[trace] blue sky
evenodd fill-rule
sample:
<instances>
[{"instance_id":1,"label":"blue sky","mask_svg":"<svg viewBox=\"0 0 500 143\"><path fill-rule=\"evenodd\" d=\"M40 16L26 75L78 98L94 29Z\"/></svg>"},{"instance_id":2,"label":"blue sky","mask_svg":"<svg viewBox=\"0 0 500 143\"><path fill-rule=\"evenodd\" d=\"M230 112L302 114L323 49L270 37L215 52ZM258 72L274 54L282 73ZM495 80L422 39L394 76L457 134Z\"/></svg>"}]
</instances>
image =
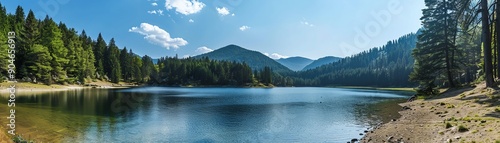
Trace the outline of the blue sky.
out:
<instances>
[{"instance_id":1,"label":"blue sky","mask_svg":"<svg viewBox=\"0 0 500 143\"><path fill-rule=\"evenodd\" d=\"M315 59L326 56L334 56L345 57L371 48L380 46L391 40L412 32L416 32L420 26L421 10L424 6L424 0L286 0L274 0L270 1L258 0L128 0L124 1L112 0L39 0L35 1L19 0L0 0L10 13L14 13L17 5L21 5L27 14L28 10L32 9L38 18L43 18L47 14L57 21L61 21L81 32L83 28L94 40L100 32L107 42L113 37L120 48L126 47L141 55L148 55L155 58L165 56L192 56L220 48L230 44L236 44L248 49L259 51L268 55L273 58L292 56L300 56Z\"/></svg>"}]
</instances>

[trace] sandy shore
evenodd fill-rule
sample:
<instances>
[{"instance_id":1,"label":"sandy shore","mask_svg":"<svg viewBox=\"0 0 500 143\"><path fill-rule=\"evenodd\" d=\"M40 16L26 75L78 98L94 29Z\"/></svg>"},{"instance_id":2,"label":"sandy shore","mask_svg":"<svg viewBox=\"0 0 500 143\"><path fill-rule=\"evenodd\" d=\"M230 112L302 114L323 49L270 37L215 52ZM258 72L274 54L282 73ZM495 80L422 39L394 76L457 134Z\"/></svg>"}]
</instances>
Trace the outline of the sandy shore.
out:
<instances>
[{"instance_id":1,"label":"sandy shore","mask_svg":"<svg viewBox=\"0 0 500 143\"><path fill-rule=\"evenodd\" d=\"M0 143L9 143L13 142L7 135L6 131L4 127L0 127L0 130L4 133L0 133Z\"/></svg>"},{"instance_id":2,"label":"sandy shore","mask_svg":"<svg viewBox=\"0 0 500 143\"><path fill-rule=\"evenodd\" d=\"M92 86L74 85L47 85L28 83L16 83L15 85L16 93L28 93L45 92L64 91L69 90L73 90L89 88L129 88L133 86L129 84L115 84L107 82L93 82L88 84L94 85ZM12 84L13 83L2 82L4 83L0 83L0 94L9 93L9 88Z\"/></svg>"},{"instance_id":3,"label":"sandy shore","mask_svg":"<svg viewBox=\"0 0 500 143\"><path fill-rule=\"evenodd\" d=\"M500 142L500 95L499 91L489 88L485 88L484 83L475 88L459 89L445 92L441 95L431 99L421 100L417 100L413 102L399 104L400 106L406 108L399 112L401 117L375 128L373 131L369 131L360 142L381 143L386 142L425 143L460 142Z\"/></svg>"}]
</instances>

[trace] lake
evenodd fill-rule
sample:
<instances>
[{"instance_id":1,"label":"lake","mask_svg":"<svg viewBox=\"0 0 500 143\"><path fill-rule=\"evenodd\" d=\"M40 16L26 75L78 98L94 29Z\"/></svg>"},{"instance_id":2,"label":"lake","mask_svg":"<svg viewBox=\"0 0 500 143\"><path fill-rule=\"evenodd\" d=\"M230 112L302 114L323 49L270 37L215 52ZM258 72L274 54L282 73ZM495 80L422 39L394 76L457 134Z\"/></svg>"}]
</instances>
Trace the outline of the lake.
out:
<instances>
[{"instance_id":1,"label":"lake","mask_svg":"<svg viewBox=\"0 0 500 143\"><path fill-rule=\"evenodd\" d=\"M380 115L382 110L389 110L393 115L399 108L395 103L408 97L405 93L373 90L330 88L316 88L312 87L296 88L184 88L158 87L142 87L127 89L89 89L65 91L58 92L18 94L16 98L16 131L24 137L40 142L346 142L354 138L360 138L363 131L383 121L389 115ZM0 106L0 116L8 117L7 106ZM374 104L389 102L390 105L380 109ZM7 104L7 94L2 94L0 102ZM5 125L7 120L2 118L1 122Z\"/></svg>"}]
</instances>

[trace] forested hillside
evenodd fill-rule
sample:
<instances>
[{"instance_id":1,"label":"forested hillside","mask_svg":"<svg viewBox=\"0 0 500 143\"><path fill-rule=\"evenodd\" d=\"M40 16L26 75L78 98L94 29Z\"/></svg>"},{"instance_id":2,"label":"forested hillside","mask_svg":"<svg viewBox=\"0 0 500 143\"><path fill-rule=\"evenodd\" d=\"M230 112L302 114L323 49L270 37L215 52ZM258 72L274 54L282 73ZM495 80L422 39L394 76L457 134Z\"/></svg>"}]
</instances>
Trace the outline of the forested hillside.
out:
<instances>
[{"instance_id":1,"label":"forested hillside","mask_svg":"<svg viewBox=\"0 0 500 143\"><path fill-rule=\"evenodd\" d=\"M333 85L354 86L392 86L401 87L415 85L408 81L408 77L413 69L413 64L414 60L411 55L412 51L415 46L417 38L417 34L412 33L404 36L394 41L390 41L385 45L381 47L371 49L349 57L344 58L337 62L321 66L317 68L296 73L295 75L282 75L283 79L288 76L294 81L292 85L299 86L329 86ZM276 78L281 77L278 74Z\"/></svg>"},{"instance_id":2,"label":"forested hillside","mask_svg":"<svg viewBox=\"0 0 500 143\"><path fill-rule=\"evenodd\" d=\"M269 67L275 72L292 72L291 70L272 59L259 52L255 51L248 50L236 45L229 45L224 47L223 47L211 52L196 56L193 58L202 58L207 57L210 59L222 61L234 61L239 63L243 63L243 62L247 64L254 70L261 70L265 68L263 67Z\"/></svg>"},{"instance_id":3,"label":"forested hillside","mask_svg":"<svg viewBox=\"0 0 500 143\"><path fill-rule=\"evenodd\" d=\"M321 66L324 65L339 61L339 60L343 59L342 58L331 56L326 56L328 57L323 57L313 61L313 62L309 64L302 69L304 71L316 68Z\"/></svg>"},{"instance_id":4,"label":"forested hillside","mask_svg":"<svg viewBox=\"0 0 500 143\"><path fill-rule=\"evenodd\" d=\"M313 60L307 58L296 56L298 57L293 57L277 59L276 61L281 64L294 71L300 71L305 67L313 62Z\"/></svg>"},{"instance_id":5,"label":"forested hillside","mask_svg":"<svg viewBox=\"0 0 500 143\"><path fill-rule=\"evenodd\" d=\"M43 19L36 19L34 13L30 10L26 16L22 7L18 6L16 10L15 14L7 14L5 7L0 6L0 30L2 33L15 32L15 37L11 39L16 42L15 53L15 61L16 79L23 81L48 84L80 83L88 82L97 79L105 80L117 83L120 81L137 82L142 83L148 81L150 74L143 74L156 69L148 56L140 57L135 54L126 48L118 49L113 38L107 44L100 33L95 41L83 30L79 34L74 28L70 28L61 22L57 23L51 18L47 16ZM1 71L2 75L7 75L7 60L2 60L1 67ZM0 41L8 41L6 34L1 34ZM1 50L3 55L7 52L7 47L2 45ZM8 58L8 56L4 55L1 58Z\"/></svg>"},{"instance_id":6,"label":"forested hillside","mask_svg":"<svg viewBox=\"0 0 500 143\"><path fill-rule=\"evenodd\" d=\"M158 62L160 71L159 76L160 81L158 83L171 86L186 85L190 85L194 86L201 85L216 85L223 86L227 85L240 86L253 86L259 83L267 84L271 83L271 71L269 67L265 67L259 71L254 71L245 63L212 60L207 58L203 58L199 59L195 58L179 59L176 57L171 58L160 58Z\"/></svg>"}]
</instances>

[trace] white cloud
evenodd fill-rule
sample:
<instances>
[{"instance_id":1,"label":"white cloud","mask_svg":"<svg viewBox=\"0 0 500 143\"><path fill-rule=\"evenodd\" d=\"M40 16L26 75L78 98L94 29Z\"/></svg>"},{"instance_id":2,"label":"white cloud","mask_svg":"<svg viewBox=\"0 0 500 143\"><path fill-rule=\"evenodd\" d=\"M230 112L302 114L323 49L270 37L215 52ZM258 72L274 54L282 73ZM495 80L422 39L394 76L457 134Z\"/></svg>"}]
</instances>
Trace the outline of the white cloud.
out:
<instances>
[{"instance_id":1,"label":"white cloud","mask_svg":"<svg viewBox=\"0 0 500 143\"><path fill-rule=\"evenodd\" d=\"M133 27L128 31L138 33L142 35L144 35L144 39L145 39L149 42L156 45L159 45L167 49L173 48L176 49L180 47L188 44L188 42L181 38L172 38L168 32L162 29L155 25L152 25L148 23L141 23L140 27Z\"/></svg>"},{"instance_id":2,"label":"white cloud","mask_svg":"<svg viewBox=\"0 0 500 143\"><path fill-rule=\"evenodd\" d=\"M192 23L195 21L193 19L189 19L189 22Z\"/></svg>"},{"instance_id":3,"label":"white cloud","mask_svg":"<svg viewBox=\"0 0 500 143\"><path fill-rule=\"evenodd\" d=\"M147 13L152 14L164 15L163 14L163 10L159 10L161 9L157 10L147 11Z\"/></svg>"},{"instance_id":4,"label":"white cloud","mask_svg":"<svg viewBox=\"0 0 500 143\"><path fill-rule=\"evenodd\" d=\"M234 12L233 14L232 12L231 16L235 16Z\"/></svg>"},{"instance_id":5,"label":"white cloud","mask_svg":"<svg viewBox=\"0 0 500 143\"><path fill-rule=\"evenodd\" d=\"M187 15L193 14L197 13L202 10L205 5L205 4L197 0L166 0L166 2L165 6L167 10L174 9L175 7L175 11L182 14Z\"/></svg>"},{"instance_id":6,"label":"white cloud","mask_svg":"<svg viewBox=\"0 0 500 143\"><path fill-rule=\"evenodd\" d=\"M288 57L290 56L286 56L275 53L271 54L267 53L262 53L265 55L273 59L289 58Z\"/></svg>"},{"instance_id":7,"label":"white cloud","mask_svg":"<svg viewBox=\"0 0 500 143\"><path fill-rule=\"evenodd\" d=\"M205 46L201 47L200 47L195 50L196 53L202 54L214 51L214 50L209 48Z\"/></svg>"},{"instance_id":8,"label":"white cloud","mask_svg":"<svg viewBox=\"0 0 500 143\"><path fill-rule=\"evenodd\" d=\"M230 14L229 10L225 7L220 8L216 7L217 12L222 16L226 16L226 15Z\"/></svg>"},{"instance_id":9,"label":"white cloud","mask_svg":"<svg viewBox=\"0 0 500 143\"><path fill-rule=\"evenodd\" d=\"M301 21L301 24L312 27L314 27L314 25L313 24L306 21Z\"/></svg>"},{"instance_id":10,"label":"white cloud","mask_svg":"<svg viewBox=\"0 0 500 143\"><path fill-rule=\"evenodd\" d=\"M241 31L245 31L251 28L252 27L246 26L242 26L239 28Z\"/></svg>"},{"instance_id":11,"label":"white cloud","mask_svg":"<svg viewBox=\"0 0 500 143\"><path fill-rule=\"evenodd\" d=\"M153 11L146 11L150 14L157 14L156 10L151 10Z\"/></svg>"},{"instance_id":12,"label":"white cloud","mask_svg":"<svg viewBox=\"0 0 500 143\"><path fill-rule=\"evenodd\" d=\"M155 2L151 3L152 6L157 6L159 5Z\"/></svg>"}]
</instances>

